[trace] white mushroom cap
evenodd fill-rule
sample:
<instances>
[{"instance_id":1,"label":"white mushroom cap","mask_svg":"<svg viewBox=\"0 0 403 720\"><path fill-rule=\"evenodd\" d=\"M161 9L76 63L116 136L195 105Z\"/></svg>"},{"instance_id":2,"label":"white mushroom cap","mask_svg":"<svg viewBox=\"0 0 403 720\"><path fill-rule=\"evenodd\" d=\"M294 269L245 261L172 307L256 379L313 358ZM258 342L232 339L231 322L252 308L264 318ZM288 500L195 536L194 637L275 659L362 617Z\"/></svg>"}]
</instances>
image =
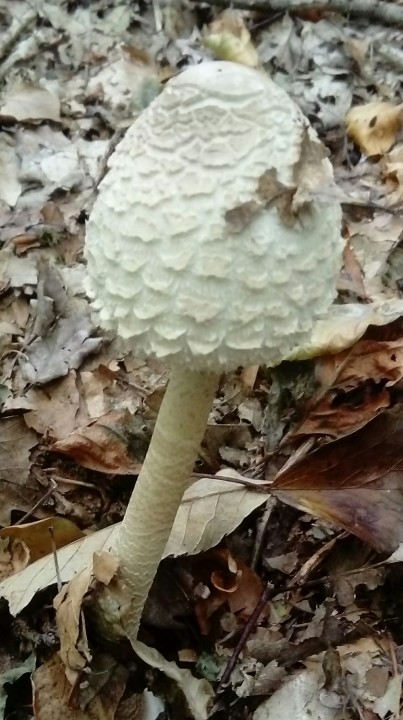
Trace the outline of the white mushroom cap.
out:
<instances>
[{"instance_id":1,"label":"white mushroom cap","mask_svg":"<svg viewBox=\"0 0 403 720\"><path fill-rule=\"evenodd\" d=\"M186 364L196 370L218 371L248 364L276 364L296 346L306 342L316 317L330 306L335 294L335 281L341 262L341 207L321 191L332 185L333 171L322 146L300 109L281 88L257 70L229 62L211 62L189 68L169 82L163 91L133 124L115 151L87 225L86 254L88 262L87 290L100 314L101 325L127 339L134 353Z\"/></svg>"}]
</instances>

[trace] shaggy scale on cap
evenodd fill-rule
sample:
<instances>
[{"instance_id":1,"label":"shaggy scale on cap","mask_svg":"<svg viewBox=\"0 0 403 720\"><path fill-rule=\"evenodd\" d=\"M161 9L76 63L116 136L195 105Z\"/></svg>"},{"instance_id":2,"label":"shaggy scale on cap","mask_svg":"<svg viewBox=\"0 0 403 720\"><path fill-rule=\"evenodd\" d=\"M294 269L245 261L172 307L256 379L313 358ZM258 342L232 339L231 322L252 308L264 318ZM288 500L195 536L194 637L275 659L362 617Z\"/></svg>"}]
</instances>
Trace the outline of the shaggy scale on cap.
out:
<instances>
[{"instance_id":1,"label":"shaggy scale on cap","mask_svg":"<svg viewBox=\"0 0 403 720\"><path fill-rule=\"evenodd\" d=\"M101 325L127 340L136 355L149 356L214 372L254 363L275 365L297 345L307 341L316 317L330 306L335 294L335 281L341 262L341 207L321 191L332 185L332 169L321 144L300 110L287 94L262 73L234 63L210 62L189 68L173 79L134 123L114 153L87 225L88 292L100 314Z\"/></svg>"}]
</instances>

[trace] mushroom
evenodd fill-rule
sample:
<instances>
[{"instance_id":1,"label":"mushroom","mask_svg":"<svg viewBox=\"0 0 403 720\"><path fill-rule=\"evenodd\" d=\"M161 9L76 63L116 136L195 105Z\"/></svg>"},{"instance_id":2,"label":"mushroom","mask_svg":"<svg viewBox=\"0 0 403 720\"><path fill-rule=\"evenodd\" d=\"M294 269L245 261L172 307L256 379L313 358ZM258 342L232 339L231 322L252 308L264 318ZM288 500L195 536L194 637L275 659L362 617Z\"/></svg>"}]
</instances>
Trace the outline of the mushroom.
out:
<instances>
[{"instance_id":1,"label":"mushroom","mask_svg":"<svg viewBox=\"0 0 403 720\"><path fill-rule=\"evenodd\" d=\"M335 295L335 282L341 263L341 209L332 196L332 168L322 145L303 114L287 93L259 71L229 62L208 62L187 69L173 79L132 125L110 159L109 168L88 221L85 250L88 266L87 290L100 317L100 325L122 337L137 356L153 357L169 363L172 372L150 445L120 529L117 550L123 577L131 596L131 613L126 627L131 639L137 635L142 610L171 530L179 504L190 479L222 372L251 364L277 365L295 346L307 341L316 318L331 305Z\"/></svg>"}]
</instances>

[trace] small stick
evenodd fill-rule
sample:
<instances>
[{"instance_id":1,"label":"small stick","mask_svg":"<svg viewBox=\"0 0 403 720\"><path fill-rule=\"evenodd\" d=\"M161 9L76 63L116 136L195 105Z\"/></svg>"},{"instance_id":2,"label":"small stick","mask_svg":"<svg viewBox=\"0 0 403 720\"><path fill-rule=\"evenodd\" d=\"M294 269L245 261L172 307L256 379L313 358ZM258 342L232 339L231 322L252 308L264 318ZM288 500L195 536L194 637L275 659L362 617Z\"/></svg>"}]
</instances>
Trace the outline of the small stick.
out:
<instances>
[{"instance_id":1,"label":"small stick","mask_svg":"<svg viewBox=\"0 0 403 720\"><path fill-rule=\"evenodd\" d=\"M1 45L0 46L0 62L3 62L5 58L9 55L12 49L20 37L37 18L37 12L33 9L29 8L25 14L23 15L21 19L14 17L8 30L3 36Z\"/></svg>"},{"instance_id":2,"label":"small stick","mask_svg":"<svg viewBox=\"0 0 403 720\"><path fill-rule=\"evenodd\" d=\"M34 514L36 510L40 508L44 503L53 493L57 487L57 483L52 479L50 479L51 486L46 492L30 510L21 518L14 525L21 525Z\"/></svg>"},{"instance_id":3,"label":"small stick","mask_svg":"<svg viewBox=\"0 0 403 720\"><path fill-rule=\"evenodd\" d=\"M59 564L58 559L56 543L54 537L53 527L49 527L49 533L51 538L52 552L54 560L55 568L55 572L57 580L57 585L58 593L60 593L62 589L62 583Z\"/></svg>"},{"instance_id":4,"label":"small stick","mask_svg":"<svg viewBox=\"0 0 403 720\"><path fill-rule=\"evenodd\" d=\"M244 627L242 634L226 667L217 689L217 694L221 693L226 688L224 687L228 682L237 662L239 656L243 649L248 638L255 626L258 620L260 615L269 599L277 592L272 584L269 582L263 592L259 601Z\"/></svg>"},{"instance_id":5,"label":"small stick","mask_svg":"<svg viewBox=\"0 0 403 720\"><path fill-rule=\"evenodd\" d=\"M265 12L287 12L294 14L305 11L320 11L335 12L349 16L356 16L395 27L403 27L403 7L381 0L280 0L191 0L196 4L211 5L224 8L231 8Z\"/></svg>"}]
</instances>

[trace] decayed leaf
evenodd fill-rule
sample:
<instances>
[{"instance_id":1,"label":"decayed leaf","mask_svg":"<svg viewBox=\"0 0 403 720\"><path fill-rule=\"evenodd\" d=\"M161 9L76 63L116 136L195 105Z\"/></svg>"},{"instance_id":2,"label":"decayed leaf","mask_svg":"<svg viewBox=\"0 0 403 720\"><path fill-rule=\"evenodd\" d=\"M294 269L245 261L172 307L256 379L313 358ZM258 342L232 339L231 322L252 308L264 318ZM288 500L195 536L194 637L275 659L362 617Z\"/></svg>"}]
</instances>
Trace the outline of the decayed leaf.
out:
<instances>
[{"instance_id":1,"label":"decayed leaf","mask_svg":"<svg viewBox=\"0 0 403 720\"><path fill-rule=\"evenodd\" d=\"M282 500L305 511L339 525L379 550L392 551L403 541L403 484L402 480L403 460L401 449L403 445L403 420L402 405L381 414L361 429L347 437L322 447L298 461L287 470L279 473L271 489Z\"/></svg>"},{"instance_id":2,"label":"decayed leaf","mask_svg":"<svg viewBox=\"0 0 403 720\"><path fill-rule=\"evenodd\" d=\"M355 387L360 383L370 378L376 383L383 381L389 386L394 384L403 377L403 338L395 341L381 341L362 339L349 349L337 354L324 357L317 360L315 371L316 376L321 385L331 387L337 387L346 391Z\"/></svg>"},{"instance_id":3,"label":"decayed leaf","mask_svg":"<svg viewBox=\"0 0 403 720\"><path fill-rule=\"evenodd\" d=\"M6 133L2 133L0 140L0 201L7 203L11 208L15 205L22 191L22 186L19 180L19 176L20 162L15 148Z\"/></svg>"},{"instance_id":4,"label":"decayed leaf","mask_svg":"<svg viewBox=\"0 0 403 720\"><path fill-rule=\"evenodd\" d=\"M54 546L57 550L80 538L85 537L84 533L72 522L66 518L58 517L42 519L35 522L7 527L0 530L0 538L4 538L17 539L23 542L29 551L29 559L31 563L42 557L51 554Z\"/></svg>"},{"instance_id":5,"label":"decayed leaf","mask_svg":"<svg viewBox=\"0 0 403 720\"><path fill-rule=\"evenodd\" d=\"M56 717L60 720L88 720L88 718L102 718L106 720L113 720L118 706L126 687L128 672L122 665L117 664L111 656L99 656L91 669L94 671L87 676L87 689L80 688L80 701L82 700L82 709L72 702L72 688L66 680L65 669L59 655L55 653L35 670L32 675L34 713L36 720L52 720Z\"/></svg>"},{"instance_id":6,"label":"decayed leaf","mask_svg":"<svg viewBox=\"0 0 403 720\"><path fill-rule=\"evenodd\" d=\"M314 406L308 417L296 431L295 436L318 434L327 435L335 439L342 437L363 427L378 414L390 406L390 396L386 388L376 388L372 383L366 383L359 390L355 396L354 392L349 402L349 395L339 395L335 392L329 391L318 404Z\"/></svg>"},{"instance_id":7,"label":"decayed leaf","mask_svg":"<svg viewBox=\"0 0 403 720\"><path fill-rule=\"evenodd\" d=\"M369 156L382 154L388 151L396 140L397 133L401 130L403 118L402 105L395 106L386 102L372 102L370 103L352 108L347 115L346 120L346 129L348 134L361 149Z\"/></svg>"},{"instance_id":8,"label":"decayed leaf","mask_svg":"<svg viewBox=\"0 0 403 720\"><path fill-rule=\"evenodd\" d=\"M30 450L38 443L36 434L31 430L27 428L21 417L2 419L1 424L0 453L0 525L9 525L11 512L14 508L27 512L38 498L36 491L24 487L29 474L30 464Z\"/></svg>"},{"instance_id":9,"label":"decayed leaf","mask_svg":"<svg viewBox=\"0 0 403 720\"><path fill-rule=\"evenodd\" d=\"M60 121L60 103L59 99L54 93L47 89L42 87L38 87L22 82L6 92L5 102L0 109L0 115L14 118L19 121L40 120L51 120L55 122Z\"/></svg>"},{"instance_id":10,"label":"decayed leaf","mask_svg":"<svg viewBox=\"0 0 403 720\"><path fill-rule=\"evenodd\" d=\"M138 474L147 451L148 443L142 428L142 421L126 411L112 411L87 427L78 429L67 438L58 442L53 445L53 450L67 455L84 467L97 471L110 474Z\"/></svg>"},{"instance_id":11,"label":"decayed leaf","mask_svg":"<svg viewBox=\"0 0 403 720\"><path fill-rule=\"evenodd\" d=\"M381 326L391 323L403 315L403 301L399 299L392 299L364 305L354 303L343 305L333 305L325 316L319 319L314 325L309 343L294 349L286 359L290 360L303 360L330 353L336 353L349 347L361 337L370 325Z\"/></svg>"},{"instance_id":12,"label":"decayed leaf","mask_svg":"<svg viewBox=\"0 0 403 720\"><path fill-rule=\"evenodd\" d=\"M217 59L237 62L252 67L257 67L259 63L258 54L252 42L250 34L244 23L241 12L234 10L224 10L210 25L207 32L204 36L203 41L206 46L213 51Z\"/></svg>"},{"instance_id":13,"label":"decayed leaf","mask_svg":"<svg viewBox=\"0 0 403 720\"><path fill-rule=\"evenodd\" d=\"M157 650L146 645L137 640L131 642L133 647L139 657L149 665L159 670L176 682L184 694L192 714L195 720L207 720L208 712L213 700L214 692L208 680L195 678L189 670L181 669L173 662L167 661Z\"/></svg>"},{"instance_id":14,"label":"decayed leaf","mask_svg":"<svg viewBox=\"0 0 403 720\"><path fill-rule=\"evenodd\" d=\"M226 604L232 614L236 614L238 618L245 621L249 618L255 609L263 591L263 584L261 578L241 559L232 555L228 549L219 547L201 555L200 560L195 563L193 567L194 580L197 585L201 583L210 589L207 597L200 597L195 606L195 612L199 625L202 634L208 634L210 630L210 618L216 610ZM262 617L267 613L263 612Z\"/></svg>"},{"instance_id":15,"label":"decayed leaf","mask_svg":"<svg viewBox=\"0 0 403 720\"><path fill-rule=\"evenodd\" d=\"M122 46L122 56L113 62L105 64L98 72L93 75L89 81L88 89L91 94L99 92L101 87L103 101L115 111L121 113L126 108L131 112L144 109L161 90L158 74L158 69L151 58L145 51L141 51L132 46Z\"/></svg>"},{"instance_id":16,"label":"decayed leaf","mask_svg":"<svg viewBox=\"0 0 403 720\"><path fill-rule=\"evenodd\" d=\"M8 696L4 686L7 684L11 684L11 685L24 675L33 672L35 668L36 659L34 653L31 653L25 661L17 666L3 670L0 675L0 717L2 718L5 716L6 704Z\"/></svg>"},{"instance_id":17,"label":"decayed leaf","mask_svg":"<svg viewBox=\"0 0 403 720\"><path fill-rule=\"evenodd\" d=\"M180 506L165 550L164 557L186 554L196 554L206 550L218 544L222 538L230 533L254 510L266 502L267 496L263 493L249 491L240 484L219 480L219 473L216 480L204 479L196 481L186 492ZM225 471L227 475L240 476L232 471Z\"/></svg>"},{"instance_id":18,"label":"decayed leaf","mask_svg":"<svg viewBox=\"0 0 403 720\"><path fill-rule=\"evenodd\" d=\"M393 197L394 201L401 201L402 197L403 175L403 148L402 144L399 144L383 157L382 164L383 175L388 182L392 185Z\"/></svg>"},{"instance_id":19,"label":"decayed leaf","mask_svg":"<svg viewBox=\"0 0 403 720\"><path fill-rule=\"evenodd\" d=\"M67 374L70 369L77 369L81 364L86 356L97 351L103 342L101 338L90 337L94 330L88 316L61 318L46 338L38 338L27 348L25 360L21 363L23 376L26 381L33 384L44 384Z\"/></svg>"},{"instance_id":20,"label":"decayed leaf","mask_svg":"<svg viewBox=\"0 0 403 720\"><path fill-rule=\"evenodd\" d=\"M13 540L6 538L0 540L0 578L3 579L11 576L25 568L29 561L29 552L24 542L18 539Z\"/></svg>"},{"instance_id":21,"label":"decayed leaf","mask_svg":"<svg viewBox=\"0 0 403 720\"><path fill-rule=\"evenodd\" d=\"M332 720L339 716L340 708L330 708L323 705L319 698L319 692L323 684L323 675L321 671L304 670L294 676L280 687L270 698L260 705L253 715L253 720L270 720L274 718L278 720L288 720L293 717L299 720Z\"/></svg>"},{"instance_id":22,"label":"decayed leaf","mask_svg":"<svg viewBox=\"0 0 403 720\"><path fill-rule=\"evenodd\" d=\"M54 601L58 631L61 643L60 656L65 666L68 677L74 680L75 676L87 666L91 660L90 650L87 644L86 635L82 630L81 621L81 612L83 599L88 590L93 578L92 567L88 567L73 578L71 582L63 588ZM189 670L181 669L173 662L169 662L155 649L147 646L137 640L133 640L129 638L135 651L143 661L164 673L178 684L185 696L193 717L197 720L207 720L208 711L213 695L213 690L207 680L195 678ZM115 561L113 557L108 564L113 571ZM108 573L108 583L110 578Z\"/></svg>"},{"instance_id":23,"label":"decayed leaf","mask_svg":"<svg viewBox=\"0 0 403 720\"><path fill-rule=\"evenodd\" d=\"M358 298L366 299L367 295L363 279L363 270L352 248L350 241L347 241L343 251L343 268L338 280L337 287L338 291L346 291L354 293Z\"/></svg>"},{"instance_id":24,"label":"decayed leaf","mask_svg":"<svg viewBox=\"0 0 403 720\"><path fill-rule=\"evenodd\" d=\"M389 679L388 686L385 693L382 697L376 699L373 707L375 713L383 720L386 716L391 720L397 720L401 717L400 712L402 685L403 675L398 674Z\"/></svg>"},{"instance_id":25,"label":"decayed leaf","mask_svg":"<svg viewBox=\"0 0 403 720\"><path fill-rule=\"evenodd\" d=\"M0 583L0 596L7 599L11 614L17 615L28 605L37 592L54 584L58 581L53 555L49 555L31 564L20 573ZM119 525L116 524L68 545L60 549L57 554L60 572L60 578L63 583L69 582L74 576L87 568L90 563L92 567L92 559L95 552L109 551L116 541Z\"/></svg>"},{"instance_id":26,"label":"decayed leaf","mask_svg":"<svg viewBox=\"0 0 403 720\"><path fill-rule=\"evenodd\" d=\"M49 436L56 439L63 439L72 433L75 427L75 420L79 407L80 399L76 383L76 373L72 370L66 377L53 383L46 391L39 388L32 388L27 391L25 398L32 409L24 415L26 424L40 434Z\"/></svg>"},{"instance_id":27,"label":"decayed leaf","mask_svg":"<svg viewBox=\"0 0 403 720\"><path fill-rule=\"evenodd\" d=\"M54 600L54 607L56 611L56 619L60 644L60 656L68 672L68 676L72 681L75 674L83 670L91 660L91 654L87 643L86 634L82 632L82 624L81 611L83 599L88 590L93 577L92 572L92 567L88 567L76 575L69 584L65 584Z\"/></svg>"},{"instance_id":28,"label":"decayed leaf","mask_svg":"<svg viewBox=\"0 0 403 720\"><path fill-rule=\"evenodd\" d=\"M8 282L11 288L23 288L29 286L36 286L38 274L35 261L31 258L19 258L14 254L10 248L3 248L0 252L0 273L3 280Z\"/></svg>"},{"instance_id":29,"label":"decayed leaf","mask_svg":"<svg viewBox=\"0 0 403 720\"><path fill-rule=\"evenodd\" d=\"M115 715L115 720L157 720L165 714L166 707L162 700L146 689L142 694L133 694L123 700L120 704Z\"/></svg>"},{"instance_id":30,"label":"decayed leaf","mask_svg":"<svg viewBox=\"0 0 403 720\"><path fill-rule=\"evenodd\" d=\"M384 408L390 406L390 395L387 388L400 380L403 376L403 340L379 341L362 339L349 349L333 355L327 355L316 360L315 375L322 387L319 392L320 400L312 406L307 418L298 429L294 435L318 433L339 437L362 427Z\"/></svg>"}]
</instances>

